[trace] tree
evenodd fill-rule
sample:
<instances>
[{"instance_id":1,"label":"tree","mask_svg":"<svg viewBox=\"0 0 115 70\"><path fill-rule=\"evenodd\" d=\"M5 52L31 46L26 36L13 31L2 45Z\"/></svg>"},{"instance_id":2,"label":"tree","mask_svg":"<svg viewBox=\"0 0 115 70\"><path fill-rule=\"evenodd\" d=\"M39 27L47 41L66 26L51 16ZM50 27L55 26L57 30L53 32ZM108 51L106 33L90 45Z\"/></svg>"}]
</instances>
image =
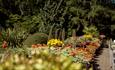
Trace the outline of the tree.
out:
<instances>
[{"instance_id":1,"label":"tree","mask_svg":"<svg viewBox=\"0 0 115 70\"><path fill-rule=\"evenodd\" d=\"M7 23L9 27L10 26L15 27L15 25L19 25L19 29L21 27L26 29L30 31L31 32L46 32L50 31L51 26L54 24L54 32L56 29L60 29L64 28L66 32L66 35L71 36L73 28L76 32L80 34L79 35L83 34L82 31L84 27L89 27L87 26L93 25L97 27L99 31L102 31L108 35L111 33L108 31L110 33L108 33L104 30L108 30L108 27L111 31L111 24L114 24L115 20L115 10L111 7L114 5L110 4L109 5L100 3L99 2L98 0L54 0L56 1L52 0L0 0L0 11L3 16L4 17L8 16L8 20L6 19L4 19L4 22L0 21L0 22L5 23L5 27ZM4 14L6 15L3 15Z\"/></svg>"}]
</instances>

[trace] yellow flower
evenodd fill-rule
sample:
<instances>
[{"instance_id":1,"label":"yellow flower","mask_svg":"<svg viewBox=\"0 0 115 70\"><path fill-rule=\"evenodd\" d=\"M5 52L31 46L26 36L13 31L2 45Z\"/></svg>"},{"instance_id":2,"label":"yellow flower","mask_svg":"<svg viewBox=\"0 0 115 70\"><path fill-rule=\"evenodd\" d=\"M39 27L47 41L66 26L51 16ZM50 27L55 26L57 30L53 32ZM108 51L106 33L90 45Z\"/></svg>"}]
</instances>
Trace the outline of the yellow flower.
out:
<instances>
[{"instance_id":1,"label":"yellow flower","mask_svg":"<svg viewBox=\"0 0 115 70\"><path fill-rule=\"evenodd\" d=\"M84 38L92 38L92 35L88 34L90 35L83 35Z\"/></svg>"},{"instance_id":2,"label":"yellow flower","mask_svg":"<svg viewBox=\"0 0 115 70\"><path fill-rule=\"evenodd\" d=\"M63 44L63 42L58 39L52 39L48 41L47 44L49 46L62 46Z\"/></svg>"}]
</instances>

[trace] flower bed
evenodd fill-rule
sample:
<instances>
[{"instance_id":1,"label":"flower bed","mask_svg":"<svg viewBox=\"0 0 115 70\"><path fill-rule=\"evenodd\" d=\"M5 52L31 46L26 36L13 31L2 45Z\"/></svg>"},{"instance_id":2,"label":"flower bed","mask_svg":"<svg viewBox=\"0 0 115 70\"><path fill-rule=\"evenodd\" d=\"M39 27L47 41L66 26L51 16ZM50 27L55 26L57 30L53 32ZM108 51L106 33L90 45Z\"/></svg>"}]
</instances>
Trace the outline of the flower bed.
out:
<instances>
[{"instance_id":1,"label":"flower bed","mask_svg":"<svg viewBox=\"0 0 115 70\"><path fill-rule=\"evenodd\" d=\"M100 47L100 41L99 39L94 37L90 35L84 35L82 36L73 38L72 36L68 41L63 42L58 39L52 39L48 41L47 45L45 44L36 44L32 45L32 48L26 48L26 50L23 50L27 53L25 55L24 53L18 54L18 53L10 55L9 59L4 61L0 67L0 70L5 70L3 69L12 70L19 70L17 69L26 70L35 70L33 69L38 70L47 70L46 66L47 67L49 68L47 69L54 70L87 70L85 69L89 70L93 70L91 62L93 61L93 58L97 49Z\"/></svg>"},{"instance_id":2,"label":"flower bed","mask_svg":"<svg viewBox=\"0 0 115 70\"><path fill-rule=\"evenodd\" d=\"M74 61L70 59L72 58L69 58L66 56L53 54L53 53L49 51L49 48L42 48L44 47L40 48L41 47L37 48L30 48L26 49L26 51L27 49L26 54L21 53L24 51L17 52L19 53L13 53L6 59L2 62L0 64L1 64L0 66L0 70L86 70L87 68L86 63L74 62L72 62ZM91 69L89 70L93 70L92 67L92 66L88 67ZM10 52L12 52L11 50Z\"/></svg>"},{"instance_id":3,"label":"flower bed","mask_svg":"<svg viewBox=\"0 0 115 70\"><path fill-rule=\"evenodd\" d=\"M86 65L91 63L93 60L93 58L97 49L100 47L101 41L97 38L94 37L90 35L84 35L76 38L75 36L75 38L71 37L68 42L66 41L67 42L63 42L57 39L52 39L49 41L48 42L47 46L43 47L45 46L38 47L40 51L40 49L41 47L43 51L43 48L45 51L46 47L50 53L51 54L61 55L65 56L71 60L76 63L79 63L86 64Z\"/></svg>"}]
</instances>

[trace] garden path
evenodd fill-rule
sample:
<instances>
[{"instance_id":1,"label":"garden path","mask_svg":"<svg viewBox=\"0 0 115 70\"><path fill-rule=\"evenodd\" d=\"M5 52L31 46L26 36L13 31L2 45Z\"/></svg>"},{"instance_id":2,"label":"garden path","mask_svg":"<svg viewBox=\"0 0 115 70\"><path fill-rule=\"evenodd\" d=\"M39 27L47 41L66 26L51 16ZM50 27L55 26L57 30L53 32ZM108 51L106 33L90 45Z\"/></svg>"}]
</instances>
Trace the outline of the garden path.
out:
<instances>
[{"instance_id":1,"label":"garden path","mask_svg":"<svg viewBox=\"0 0 115 70\"><path fill-rule=\"evenodd\" d=\"M99 58L95 58L97 59L97 62L96 63L100 65L98 67L97 70L112 70L110 60L110 54L109 56L110 52L109 54L109 48L103 48L101 55L97 56Z\"/></svg>"},{"instance_id":2,"label":"garden path","mask_svg":"<svg viewBox=\"0 0 115 70\"><path fill-rule=\"evenodd\" d=\"M99 49L98 51L97 49L96 55L97 53L95 60L95 64L94 62L95 69L93 70L112 70L112 64L110 58L111 60L110 56L111 58L110 51L110 41L106 42L108 41L104 42L104 43Z\"/></svg>"}]
</instances>

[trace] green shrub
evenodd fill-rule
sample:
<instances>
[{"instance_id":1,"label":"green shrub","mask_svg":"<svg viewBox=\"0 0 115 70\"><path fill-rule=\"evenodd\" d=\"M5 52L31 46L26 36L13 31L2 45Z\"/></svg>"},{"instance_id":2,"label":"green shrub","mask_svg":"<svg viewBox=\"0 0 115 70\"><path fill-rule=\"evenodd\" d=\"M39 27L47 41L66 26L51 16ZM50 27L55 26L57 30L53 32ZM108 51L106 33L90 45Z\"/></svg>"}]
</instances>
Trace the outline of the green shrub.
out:
<instances>
[{"instance_id":1,"label":"green shrub","mask_svg":"<svg viewBox=\"0 0 115 70\"><path fill-rule=\"evenodd\" d=\"M92 25L88 27L84 27L83 32L86 34L90 34L98 37L99 33L99 32L96 26L95 26Z\"/></svg>"},{"instance_id":2,"label":"green shrub","mask_svg":"<svg viewBox=\"0 0 115 70\"><path fill-rule=\"evenodd\" d=\"M31 46L33 44L46 44L48 39L48 35L44 33L35 33L35 34L28 36L28 38L24 41L24 45Z\"/></svg>"}]
</instances>

